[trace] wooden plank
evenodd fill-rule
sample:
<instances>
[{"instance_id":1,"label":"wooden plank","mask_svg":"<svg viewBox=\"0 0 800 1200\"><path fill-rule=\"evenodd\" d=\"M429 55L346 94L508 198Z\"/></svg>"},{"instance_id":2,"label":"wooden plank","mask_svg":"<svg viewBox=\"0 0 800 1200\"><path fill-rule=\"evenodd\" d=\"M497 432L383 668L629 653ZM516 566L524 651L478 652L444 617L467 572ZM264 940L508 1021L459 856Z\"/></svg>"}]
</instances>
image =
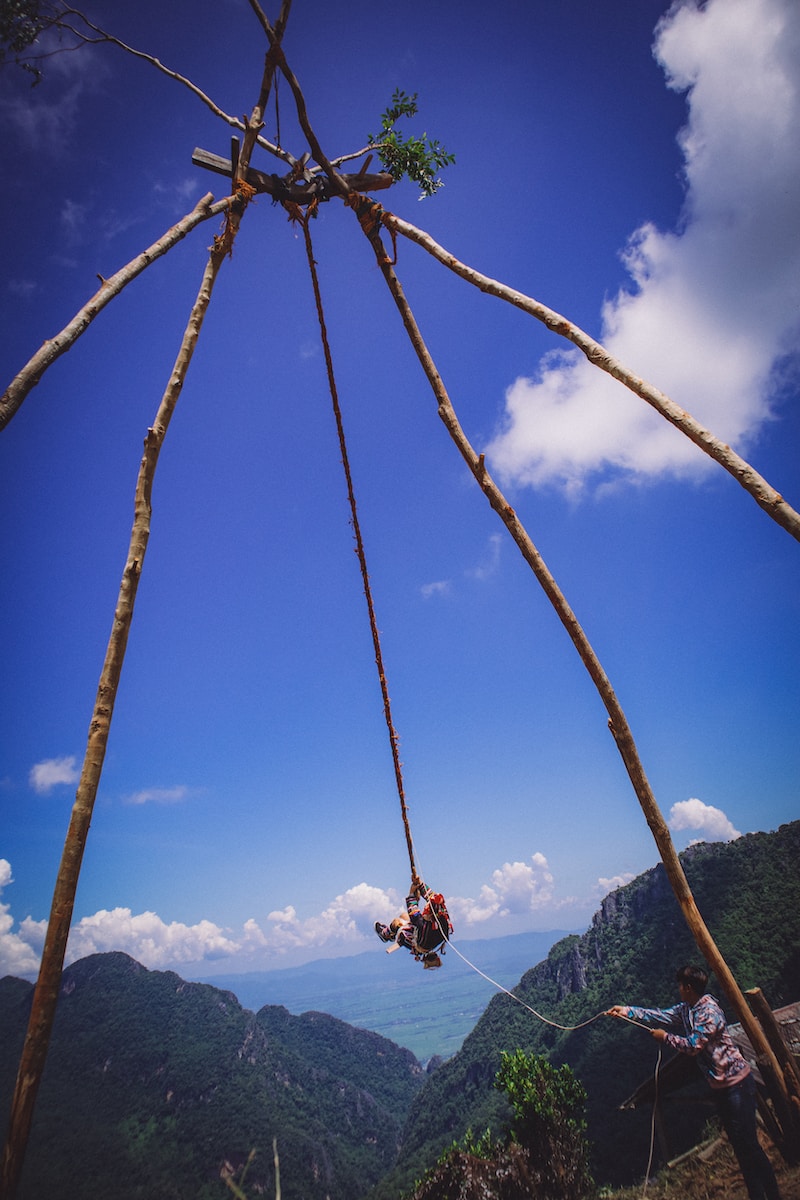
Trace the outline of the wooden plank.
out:
<instances>
[{"instance_id":1,"label":"wooden plank","mask_svg":"<svg viewBox=\"0 0 800 1200\"><path fill-rule=\"evenodd\" d=\"M758 1020L772 1049L782 1068L790 1090L796 1097L800 1098L800 1069L795 1058L790 1051L784 1039L778 1022L760 988L747 989L745 994L751 1009Z\"/></svg>"},{"instance_id":2,"label":"wooden plank","mask_svg":"<svg viewBox=\"0 0 800 1200\"><path fill-rule=\"evenodd\" d=\"M286 199L299 204L309 203L322 188L324 195L345 195L344 190L336 188L324 175L318 174L310 184L300 183L288 185L276 175L270 175L251 167L248 171L246 181L259 193L274 196L285 189L286 194L276 198ZM375 173L343 174L342 178L347 186L362 193L388 189L395 180L388 172ZM233 167L232 160L197 147L192 154L192 161L195 165L231 179Z\"/></svg>"}]
</instances>

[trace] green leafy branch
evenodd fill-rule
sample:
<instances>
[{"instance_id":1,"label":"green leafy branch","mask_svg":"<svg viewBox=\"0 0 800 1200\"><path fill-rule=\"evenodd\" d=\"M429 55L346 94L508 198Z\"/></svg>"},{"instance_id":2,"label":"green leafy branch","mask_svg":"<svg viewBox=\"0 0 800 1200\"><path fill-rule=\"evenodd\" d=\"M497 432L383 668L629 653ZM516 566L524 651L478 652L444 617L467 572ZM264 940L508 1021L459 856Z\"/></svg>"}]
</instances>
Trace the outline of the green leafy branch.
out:
<instances>
[{"instance_id":1,"label":"green leafy branch","mask_svg":"<svg viewBox=\"0 0 800 1200\"><path fill-rule=\"evenodd\" d=\"M421 188L420 199L433 195L444 184L437 175L438 171L455 162L455 156L447 152L438 140L428 139L426 132L419 138L413 136L406 138L393 127L401 117L413 117L418 113L417 93L410 97L403 91L397 88L393 94L391 104L382 115L379 135L368 134L369 147L377 151L385 169L398 181L407 176Z\"/></svg>"}]
</instances>

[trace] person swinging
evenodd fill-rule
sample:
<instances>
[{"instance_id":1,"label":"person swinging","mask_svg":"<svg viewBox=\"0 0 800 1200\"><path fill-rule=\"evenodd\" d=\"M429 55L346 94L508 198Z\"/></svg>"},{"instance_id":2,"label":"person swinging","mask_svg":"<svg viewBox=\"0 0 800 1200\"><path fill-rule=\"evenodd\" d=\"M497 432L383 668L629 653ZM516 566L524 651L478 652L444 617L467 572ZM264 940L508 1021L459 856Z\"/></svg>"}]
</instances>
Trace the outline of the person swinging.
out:
<instances>
[{"instance_id":1,"label":"person swinging","mask_svg":"<svg viewBox=\"0 0 800 1200\"><path fill-rule=\"evenodd\" d=\"M428 888L415 873L412 877L411 891L406 900L406 910L387 925L379 921L375 923L375 932L383 942L388 943L387 954L399 947L406 947L417 961L421 961L425 970L440 968L442 964L440 954L453 931L444 897ZM426 901L425 908L420 912L420 897Z\"/></svg>"}]
</instances>

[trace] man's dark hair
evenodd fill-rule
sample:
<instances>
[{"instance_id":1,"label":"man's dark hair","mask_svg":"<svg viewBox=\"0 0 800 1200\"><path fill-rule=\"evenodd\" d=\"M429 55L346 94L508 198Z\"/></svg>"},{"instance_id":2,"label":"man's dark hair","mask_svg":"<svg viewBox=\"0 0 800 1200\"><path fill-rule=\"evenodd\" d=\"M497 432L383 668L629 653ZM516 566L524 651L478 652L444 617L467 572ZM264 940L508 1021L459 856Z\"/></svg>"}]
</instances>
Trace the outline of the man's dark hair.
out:
<instances>
[{"instance_id":1,"label":"man's dark hair","mask_svg":"<svg viewBox=\"0 0 800 1200\"><path fill-rule=\"evenodd\" d=\"M703 995L705 991L708 981L708 974L703 968L693 965L684 965L677 970L676 978L676 982L688 984L698 995Z\"/></svg>"}]
</instances>

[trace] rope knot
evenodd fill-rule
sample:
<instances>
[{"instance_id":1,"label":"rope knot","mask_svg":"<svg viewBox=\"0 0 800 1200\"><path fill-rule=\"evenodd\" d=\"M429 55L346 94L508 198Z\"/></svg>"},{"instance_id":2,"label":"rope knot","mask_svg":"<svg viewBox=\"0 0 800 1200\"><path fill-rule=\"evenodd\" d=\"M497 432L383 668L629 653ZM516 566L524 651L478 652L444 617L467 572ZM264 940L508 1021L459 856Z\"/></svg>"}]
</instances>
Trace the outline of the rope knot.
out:
<instances>
[{"instance_id":1,"label":"rope knot","mask_svg":"<svg viewBox=\"0 0 800 1200\"><path fill-rule=\"evenodd\" d=\"M382 264L393 266L397 261L397 252L396 233L390 226L387 219L390 216L377 201L372 200L369 196L352 191L345 199L345 204L353 209L362 228L367 236L371 238L377 236L381 225L388 229L392 238L393 250L393 258L389 258L385 253L379 260Z\"/></svg>"},{"instance_id":2,"label":"rope knot","mask_svg":"<svg viewBox=\"0 0 800 1200\"><path fill-rule=\"evenodd\" d=\"M270 47L267 53L265 61L265 65L273 67L285 65L285 56L280 43L276 41Z\"/></svg>"}]
</instances>

